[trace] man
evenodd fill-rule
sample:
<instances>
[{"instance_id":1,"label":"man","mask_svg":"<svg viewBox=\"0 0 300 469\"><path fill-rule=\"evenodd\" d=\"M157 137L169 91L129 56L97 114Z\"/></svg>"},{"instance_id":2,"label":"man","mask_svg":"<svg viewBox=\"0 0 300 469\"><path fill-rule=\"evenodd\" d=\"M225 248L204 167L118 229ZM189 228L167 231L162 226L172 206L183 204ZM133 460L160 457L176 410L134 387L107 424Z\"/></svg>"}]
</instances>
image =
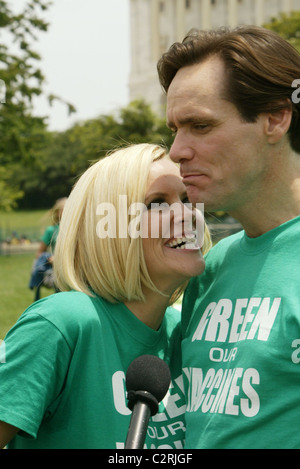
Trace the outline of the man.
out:
<instances>
[{"instance_id":1,"label":"man","mask_svg":"<svg viewBox=\"0 0 300 469\"><path fill-rule=\"evenodd\" d=\"M242 224L244 231L220 241L207 255L205 274L191 281L183 302L183 322L184 326L183 353L184 376L187 399L187 431L186 448L300 448L300 286L299 269L300 247L300 144L299 99L295 99L295 80L300 79L300 56L295 49L273 32L261 28L245 26L232 30L225 29L207 32L192 31L183 42L174 44L158 63L160 81L167 94L167 121L175 136L169 156L179 163L190 201L204 203L206 211L225 210Z\"/></svg>"}]
</instances>

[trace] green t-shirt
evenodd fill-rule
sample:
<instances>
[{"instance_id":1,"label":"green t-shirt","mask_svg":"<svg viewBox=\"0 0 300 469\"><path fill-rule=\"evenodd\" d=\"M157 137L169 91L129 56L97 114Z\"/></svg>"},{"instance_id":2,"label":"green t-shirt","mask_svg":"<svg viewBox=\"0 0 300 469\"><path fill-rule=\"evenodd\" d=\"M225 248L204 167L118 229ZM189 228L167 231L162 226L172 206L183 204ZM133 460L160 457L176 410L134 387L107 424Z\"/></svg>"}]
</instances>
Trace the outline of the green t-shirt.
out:
<instances>
[{"instance_id":1,"label":"green t-shirt","mask_svg":"<svg viewBox=\"0 0 300 469\"><path fill-rule=\"evenodd\" d=\"M0 363L0 419L23 430L8 444L11 449L33 448L116 449L124 448L131 415L126 403L125 374L130 363L137 357L144 354L156 355L165 360L171 369L172 380L169 392L160 405L159 413L150 420L146 443L146 448L183 448L185 434L185 424L184 420L185 402L183 392L180 343L181 337L180 313L172 307L168 309L159 331L154 331L141 322L122 304L111 304L99 297L92 298L79 292L69 292L52 295L33 304L25 312L7 335L2 345L5 349L5 363Z\"/></svg>"},{"instance_id":2,"label":"green t-shirt","mask_svg":"<svg viewBox=\"0 0 300 469\"><path fill-rule=\"evenodd\" d=\"M59 224L55 225L52 225L46 228L46 229L42 237L41 236L41 241L42 241L48 246L49 246L51 251L54 252L55 247L58 234L59 230Z\"/></svg>"},{"instance_id":3,"label":"green t-shirt","mask_svg":"<svg viewBox=\"0 0 300 469\"><path fill-rule=\"evenodd\" d=\"M186 448L229 449L285 449L300 448L300 253L300 218L296 218L257 238L251 239L241 232L218 243L206 257L206 272L200 277L191 281L183 301L183 374L187 401L186 424Z\"/></svg>"}]
</instances>

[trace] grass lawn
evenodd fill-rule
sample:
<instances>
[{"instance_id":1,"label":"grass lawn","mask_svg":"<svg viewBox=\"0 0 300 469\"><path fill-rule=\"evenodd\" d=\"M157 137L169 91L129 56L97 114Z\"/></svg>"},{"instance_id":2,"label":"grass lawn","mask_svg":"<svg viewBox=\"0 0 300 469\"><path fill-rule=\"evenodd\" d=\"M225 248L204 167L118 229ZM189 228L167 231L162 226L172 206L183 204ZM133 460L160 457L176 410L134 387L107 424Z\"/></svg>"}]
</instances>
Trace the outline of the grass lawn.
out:
<instances>
[{"instance_id":1,"label":"grass lawn","mask_svg":"<svg viewBox=\"0 0 300 469\"><path fill-rule=\"evenodd\" d=\"M28 287L30 276L30 272L34 256L34 254L20 254L22 255L1 256L0 259L0 339L3 339L5 334L8 330L16 321L21 314L33 300L34 294Z\"/></svg>"},{"instance_id":2,"label":"grass lawn","mask_svg":"<svg viewBox=\"0 0 300 469\"><path fill-rule=\"evenodd\" d=\"M27 210L29 211L20 211L4 212L0 212L0 226L6 227L14 230L24 228L34 227L38 228L43 226L48 223L47 215L47 211L43 210L39 210L33 211Z\"/></svg>"},{"instance_id":3,"label":"grass lawn","mask_svg":"<svg viewBox=\"0 0 300 469\"><path fill-rule=\"evenodd\" d=\"M33 302L34 294L28 287L32 265L35 255L34 251L32 253L3 256L0 255L0 339L3 339L5 334L11 327L26 308ZM0 212L0 227L14 231L21 231L21 229L29 229L34 228L38 229L43 226L45 211L19 211L21 212L4 213ZM43 297L53 292L44 288L42 292Z\"/></svg>"},{"instance_id":4,"label":"grass lawn","mask_svg":"<svg viewBox=\"0 0 300 469\"><path fill-rule=\"evenodd\" d=\"M28 288L31 269L34 257L34 253L30 254L22 254L7 256L0 256L0 339L3 339L6 333L12 326L27 307L33 302L34 296L34 292ZM51 291L42 287L41 292L43 297L54 292Z\"/></svg>"},{"instance_id":5,"label":"grass lawn","mask_svg":"<svg viewBox=\"0 0 300 469\"><path fill-rule=\"evenodd\" d=\"M11 238L13 233L16 233L19 238L24 236L28 238L32 241L36 241L39 240L46 227L51 224L48 211L43 210L39 210L35 211L20 211L10 212L6 213L0 212L0 239L5 240Z\"/></svg>"}]
</instances>

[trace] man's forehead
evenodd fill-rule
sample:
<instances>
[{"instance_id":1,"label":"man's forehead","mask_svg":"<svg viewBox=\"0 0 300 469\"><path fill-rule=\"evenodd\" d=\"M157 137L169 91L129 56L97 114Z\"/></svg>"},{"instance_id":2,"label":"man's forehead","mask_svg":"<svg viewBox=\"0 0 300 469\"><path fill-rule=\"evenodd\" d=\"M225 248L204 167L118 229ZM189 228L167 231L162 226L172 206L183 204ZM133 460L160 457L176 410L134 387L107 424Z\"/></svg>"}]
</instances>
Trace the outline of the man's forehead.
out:
<instances>
[{"instance_id":1,"label":"man's forehead","mask_svg":"<svg viewBox=\"0 0 300 469\"><path fill-rule=\"evenodd\" d=\"M225 74L225 66L219 58L215 57L202 63L182 68L178 71L170 85L167 96L167 118L168 124L172 129L172 124L175 119L183 120L188 123L200 118L206 119L210 117L212 109L219 106L220 100L224 100Z\"/></svg>"},{"instance_id":2,"label":"man's forehead","mask_svg":"<svg viewBox=\"0 0 300 469\"><path fill-rule=\"evenodd\" d=\"M223 84L225 77L225 66L222 60L217 57L212 57L203 62L180 68L177 72L169 87L168 94L168 99L177 98L186 98L193 97L196 91L205 95L209 95L216 92L216 90Z\"/></svg>"}]
</instances>

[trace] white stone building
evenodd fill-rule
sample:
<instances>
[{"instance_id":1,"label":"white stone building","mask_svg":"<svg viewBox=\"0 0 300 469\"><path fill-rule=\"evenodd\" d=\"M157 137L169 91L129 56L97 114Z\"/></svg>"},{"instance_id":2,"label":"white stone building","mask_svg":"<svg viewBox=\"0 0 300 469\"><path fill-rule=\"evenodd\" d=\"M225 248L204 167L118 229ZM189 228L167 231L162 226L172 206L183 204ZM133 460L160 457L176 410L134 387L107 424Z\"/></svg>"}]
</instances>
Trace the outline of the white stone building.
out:
<instances>
[{"instance_id":1,"label":"white stone building","mask_svg":"<svg viewBox=\"0 0 300 469\"><path fill-rule=\"evenodd\" d=\"M235 26L241 24L248 24L261 25L269 21L272 17L276 17L281 12L289 13L294 10L300 10L300 0L130 0L131 36L131 69L129 81L129 91L130 101L139 98L145 99L157 113L162 114L164 110L165 98L161 90L158 80L156 68L157 61L174 41L181 41L189 30L194 27L202 29L208 29L223 26Z\"/></svg>"}]
</instances>

